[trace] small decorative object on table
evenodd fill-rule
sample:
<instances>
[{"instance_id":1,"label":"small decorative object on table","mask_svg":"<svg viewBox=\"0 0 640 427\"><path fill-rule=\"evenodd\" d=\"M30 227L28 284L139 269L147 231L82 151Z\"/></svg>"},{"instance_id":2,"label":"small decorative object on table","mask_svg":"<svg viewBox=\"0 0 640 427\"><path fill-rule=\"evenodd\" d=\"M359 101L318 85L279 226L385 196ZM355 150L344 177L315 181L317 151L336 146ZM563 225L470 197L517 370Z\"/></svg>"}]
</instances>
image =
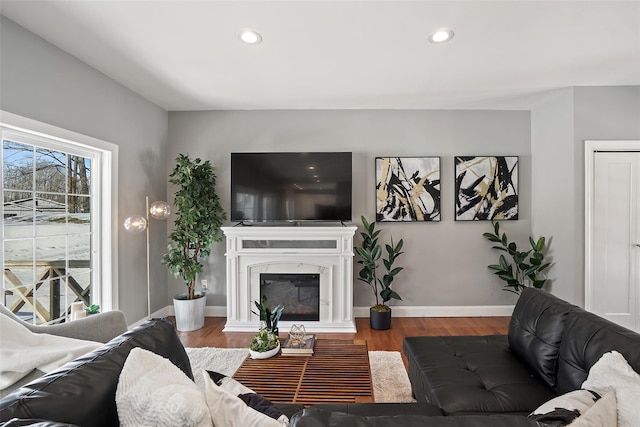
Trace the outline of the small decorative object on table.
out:
<instances>
[{"instance_id":1,"label":"small decorative object on table","mask_svg":"<svg viewBox=\"0 0 640 427\"><path fill-rule=\"evenodd\" d=\"M293 324L290 329L289 336L293 342L303 342L306 335L306 331L304 325L300 324Z\"/></svg>"},{"instance_id":2,"label":"small decorative object on table","mask_svg":"<svg viewBox=\"0 0 640 427\"><path fill-rule=\"evenodd\" d=\"M258 311L257 313L252 311L253 314L258 315L260 320L264 326L260 327L272 332L277 336L279 332L278 323L286 306L279 304L272 308L268 301L267 297L263 294L261 302L253 301Z\"/></svg>"},{"instance_id":3,"label":"small decorative object on table","mask_svg":"<svg viewBox=\"0 0 640 427\"><path fill-rule=\"evenodd\" d=\"M259 331L253 338L249 346L251 359L264 359L272 357L279 353L280 347L278 332L278 323L285 306L278 305L272 309L267 299L264 295L261 302L254 301L259 313L252 312L259 316L261 325Z\"/></svg>"},{"instance_id":4,"label":"small decorative object on table","mask_svg":"<svg viewBox=\"0 0 640 427\"><path fill-rule=\"evenodd\" d=\"M285 356L289 355L292 356L311 356L314 352L314 347L316 339L316 334L307 334L303 325L294 324L291 328L289 335L282 346L282 355Z\"/></svg>"},{"instance_id":5,"label":"small decorative object on table","mask_svg":"<svg viewBox=\"0 0 640 427\"><path fill-rule=\"evenodd\" d=\"M261 328L253 338L249 346L251 359L264 359L272 357L279 353L280 347L278 336L265 328Z\"/></svg>"}]
</instances>

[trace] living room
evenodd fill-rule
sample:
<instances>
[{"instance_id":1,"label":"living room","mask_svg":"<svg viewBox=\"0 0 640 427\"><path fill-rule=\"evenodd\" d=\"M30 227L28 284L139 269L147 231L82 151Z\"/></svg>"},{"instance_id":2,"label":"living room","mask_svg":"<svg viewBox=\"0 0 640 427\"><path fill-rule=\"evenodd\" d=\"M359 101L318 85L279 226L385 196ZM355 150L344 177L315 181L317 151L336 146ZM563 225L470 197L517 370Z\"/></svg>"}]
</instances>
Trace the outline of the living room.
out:
<instances>
[{"instance_id":1,"label":"living room","mask_svg":"<svg viewBox=\"0 0 640 427\"><path fill-rule=\"evenodd\" d=\"M151 72L119 50L117 38L103 40L100 16L85 25L74 16L73 10L53 2L3 2L0 26L0 111L7 113L109 142L118 147L118 164L112 216L113 242L111 305L104 299L103 308L121 309L130 325L147 319L147 279L144 238L123 232L123 219L144 209L144 198L172 200L173 190L167 181L177 155L182 152L211 161L218 176L218 190L224 206L230 206L230 155L235 152L346 151L353 153L353 225L359 225L360 214L372 218L375 213L375 158L381 156L438 156L441 161L441 221L379 224L385 235L405 240L404 270L395 285L403 300L393 302L394 317L462 316L510 316L518 296L502 290L502 283L486 268L498 258L482 235L491 229L487 221L456 221L454 213L454 157L461 155L506 155L519 157L519 220L500 223L512 239L526 243L528 236L549 236L549 256L553 261L547 291L573 304L585 306L585 140L640 140L640 83L638 6L636 2L557 2L561 12L547 17L549 21L526 21L524 15L540 18L537 7L554 9L550 2L461 2L448 15L473 15L474 7L509 3L512 8L525 7L509 22L507 10L501 16L506 38L531 41L530 27L565 28L563 41L536 47L564 53L546 55L547 62L529 63L516 71L546 77L556 69L566 67L574 73L555 81L539 78L533 87L509 86L498 68L493 77L480 80L458 76L458 91L439 98L428 85L438 86L438 79L425 73L424 81L404 89L411 93L402 101L398 92L385 97L383 79L375 80L369 94L354 93L349 103L323 102L322 87L338 83L332 64L359 55L332 56L330 48L318 48L320 76L295 89L302 94L306 86L315 90L305 103L259 104L261 88L274 85L260 75L270 45L278 39L264 31L262 45L246 47L237 42L235 27L228 41L244 64L255 64L255 68L237 68L222 62L212 80L228 74L219 84L248 85L256 98L252 104L250 94L237 102L221 96L210 104L197 103L199 93L179 93L185 80L198 79L186 65L182 74L166 76L161 69ZM154 222L150 228L150 255L151 311L154 316L172 314L171 299L185 287L161 263L172 221ZM226 316L227 297L224 243L217 243L206 260L202 279L208 280L207 315ZM440 49L430 53L433 64L448 59L443 50L479 37L484 26L458 27L452 17L448 23L456 32L449 45L431 46L425 36L424 49ZM506 61L501 56L513 56L516 63L533 54L523 45L519 56L512 45L485 58L472 57L457 75L472 71L475 63ZM354 281L353 303L356 317L366 317L373 298L365 284ZM591 62L573 62L565 52L586 49L583 42L597 51ZM372 73L379 62L352 65L359 73L345 75L352 84ZM194 99L171 108L151 101L156 84L163 88L157 99ZM123 85L118 75L101 68L105 63L122 60L128 65L119 69L129 80ZM82 60L86 50L99 49L101 60L91 63ZM302 72L274 63L285 80ZM597 32L613 28L617 31L605 42L595 42ZM232 17L233 2L214 2ZM352 17L370 2L343 2L355 8ZM393 51L379 51L376 56L393 63ZM270 6L242 2L248 11ZM247 25L263 31L256 16ZM53 26L69 30L65 33L51 32ZM339 12L322 10L323 14L341 16ZM136 93L131 87L145 88L145 94ZM402 70L390 75L401 81ZM98 11L88 9L87 20ZM135 26L134 18L121 26ZM240 83L226 82L234 76ZM286 8L288 1L276 6Z\"/></svg>"},{"instance_id":2,"label":"living room","mask_svg":"<svg viewBox=\"0 0 640 427\"><path fill-rule=\"evenodd\" d=\"M413 109L386 108L366 109L312 109L168 111L150 102L115 81L3 16L2 27L2 110L120 145L117 204L114 220L117 242L114 277L118 282L116 306L133 322L146 318L146 283L144 239L124 233L120 225L125 218L143 209L144 196L171 201L172 191L166 183L177 153L185 153L211 160L218 174L218 191L225 206L229 206L230 153L245 151L353 151L354 196L352 217L356 223L361 214L371 218L375 210L374 163L375 156L440 156L442 172L442 221L430 223L384 223L384 232L406 241L404 280L396 282L403 299L397 306L397 315L507 315L516 298L503 290L487 268L496 258L481 235L490 229L485 222L455 222L453 214L453 157L457 155L519 155L520 164L520 218L503 226L513 240L521 241L530 236L552 236L549 254L555 263L548 273L553 293L579 305L584 303L584 171L584 139L637 139L640 132L637 119L640 90L633 78L637 78L635 57L623 67L625 85L574 86L570 84L538 91L536 101L523 108L529 97L522 96L501 106L496 96L484 102L468 100L469 109L452 109L452 103L442 101L443 108ZM150 240L152 313L169 307L173 295L183 290L180 282L169 275L160 261L172 220L152 224ZM211 314L224 315L225 297L224 244L217 244L206 261L204 275L209 285L207 305ZM365 284L354 284L354 306L367 308L372 302ZM624 21L634 24L635 15L618 11L611 17L623 19L624 30L634 32ZM462 80L470 88L471 98L480 96L485 88L474 88L472 83ZM3 1L5 16L16 5Z\"/></svg>"}]
</instances>

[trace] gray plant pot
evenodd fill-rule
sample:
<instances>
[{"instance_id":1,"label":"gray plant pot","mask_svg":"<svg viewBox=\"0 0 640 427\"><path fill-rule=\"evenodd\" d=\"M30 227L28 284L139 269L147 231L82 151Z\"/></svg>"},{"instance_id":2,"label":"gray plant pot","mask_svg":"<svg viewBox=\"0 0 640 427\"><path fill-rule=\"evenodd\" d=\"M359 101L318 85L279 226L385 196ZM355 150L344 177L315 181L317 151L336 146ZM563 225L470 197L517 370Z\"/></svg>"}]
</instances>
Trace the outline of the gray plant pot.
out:
<instances>
[{"instance_id":1,"label":"gray plant pot","mask_svg":"<svg viewBox=\"0 0 640 427\"><path fill-rule=\"evenodd\" d=\"M379 330L386 330L390 328L391 324L391 320L392 314L390 309L386 312L380 312L370 309L370 325L372 329Z\"/></svg>"},{"instance_id":2,"label":"gray plant pot","mask_svg":"<svg viewBox=\"0 0 640 427\"><path fill-rule=\"evenodd\" d=\"M206 293L202 293L198 296L197 294L195 299L190 300L186 299L186 294L180 294L175 296L173 300L176 320L176 327L178 331L192 331L200 329L204 326L204 322L206 302Z\"/></svg>"}]
</instances>

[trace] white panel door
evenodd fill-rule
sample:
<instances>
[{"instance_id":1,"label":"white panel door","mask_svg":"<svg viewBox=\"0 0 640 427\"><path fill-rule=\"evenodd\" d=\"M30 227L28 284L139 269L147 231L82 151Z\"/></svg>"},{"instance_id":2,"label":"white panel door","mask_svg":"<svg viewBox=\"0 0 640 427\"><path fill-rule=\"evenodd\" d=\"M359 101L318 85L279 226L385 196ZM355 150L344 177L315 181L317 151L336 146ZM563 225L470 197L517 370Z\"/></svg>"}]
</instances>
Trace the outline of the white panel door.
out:
<instances>
[{"instance_id":1,"label":"white panel door","mask_svg":"<svg viewBox=\"0 0 640 427\"><path fill-rule=\"evenodd\" d=\"M636 331L640 328L639 314L640 260L640 199L639 195L640 181L640 152L595 152L594 156L593 171L592 218L591 258L590 262L591 278L590 294L587 298L593 312Z\"/></svg>"}]
</instances>

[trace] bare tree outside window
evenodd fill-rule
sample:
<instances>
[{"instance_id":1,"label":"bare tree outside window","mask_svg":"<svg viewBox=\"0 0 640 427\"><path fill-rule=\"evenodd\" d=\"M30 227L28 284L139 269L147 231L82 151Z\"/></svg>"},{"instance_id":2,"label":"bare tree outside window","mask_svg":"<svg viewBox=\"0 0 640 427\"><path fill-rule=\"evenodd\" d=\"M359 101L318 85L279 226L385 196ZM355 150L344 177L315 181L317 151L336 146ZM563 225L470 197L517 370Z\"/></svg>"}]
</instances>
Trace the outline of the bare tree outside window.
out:
<instances>
[{"instance_id":1,"label":"bare tree outside window","mask_svg":"<svg viewBox=\"0 0 640 427\"><path fill-rule=\"evenodd\" d=\"M10 140L3 140L3 173L4 255L5 271L3 284L5 305L23 317L37 323L52 322L64 317L71 303L77 301L91 303L91 159L73 154Z\"/></svg>"}]
</instances>

